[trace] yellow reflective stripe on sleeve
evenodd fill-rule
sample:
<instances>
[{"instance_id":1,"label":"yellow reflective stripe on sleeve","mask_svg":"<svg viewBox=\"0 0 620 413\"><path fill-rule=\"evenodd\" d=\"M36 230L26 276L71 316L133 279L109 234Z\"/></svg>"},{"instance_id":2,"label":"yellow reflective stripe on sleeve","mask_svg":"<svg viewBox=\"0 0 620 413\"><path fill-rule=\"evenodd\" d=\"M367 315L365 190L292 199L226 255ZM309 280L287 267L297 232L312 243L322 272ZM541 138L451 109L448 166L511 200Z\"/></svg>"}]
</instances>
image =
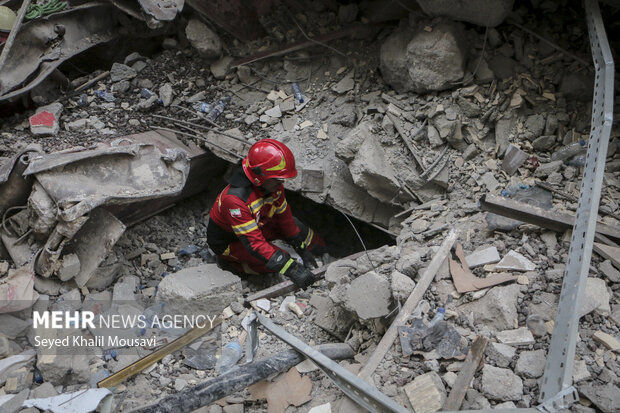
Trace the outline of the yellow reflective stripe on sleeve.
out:
<instances>
[{"instance_id":1,"label":"yellow reflective stripe on sleeve","mask_svg":"<svg viewBox=\"0 0 620 413\"><path fill-rule=\"evenodd\" d=\"M313 237L313 230L309 228L307 236L303 243L301 244L301 248L305 248L310 244Z\"/></svg>"},{"instance_id":2,"label":"yellow reflective stripe on sleeve","mask_svg":"<svg viewBox=\"0 0 620 413\"><path fill-rule=\"evenodd\" d=\"M279 214L284 213L287 207L287 202L288 201L284 200L283 204L275 209L275 214Z\"/></svg>"},{"instance_id":3,"label":"yellow reflective stripe on sleeve","mask_svg":"<svg viewBox=\"0 0 620 413\"><path fill-rule=\"evenodd\" d=\"M290 258L286 263L281 269L279 272L284 275L285 273L294 261L294 259Z\"/></svg>"},{"instance_id":4,"label":"yellow reflective stripe on sleeve","mask_svg":"<svg viewBox=\"0 0 620 413\"><path fill-rule=\"evenodd\" d=\"M263 198L259 198L251 203L249 206L250 211L254 214L260 210L264 204L264 200Z\"/></svg>"},{"instance_id":5,"label":"yellow reflective stripe on sleeve","mask_svg":"<svg viewBox=\"0 0 620 413\"><path fill-rule=\"evenodd\" d=\"M252 231L259 228L255 220L252 220L245 223L233 226L232 227L234 233L238 235L242 235Z\"/></svg>"}]
</instances>

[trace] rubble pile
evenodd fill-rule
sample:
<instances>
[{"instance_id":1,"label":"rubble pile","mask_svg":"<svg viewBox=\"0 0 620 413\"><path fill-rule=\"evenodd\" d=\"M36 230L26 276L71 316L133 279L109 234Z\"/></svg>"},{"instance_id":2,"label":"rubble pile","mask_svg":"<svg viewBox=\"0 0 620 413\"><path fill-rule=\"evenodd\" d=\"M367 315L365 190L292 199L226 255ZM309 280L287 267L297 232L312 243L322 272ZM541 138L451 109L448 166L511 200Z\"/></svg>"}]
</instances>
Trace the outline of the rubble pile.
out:
<instances>
[{"instance_id":1,"label":"rubble pile","mask_svg":"<svg viewBox=\"0 0 620 413\"><path fill-rule=\"evenodd\" d=\"M159 314L163 309L224 315L215 330L112 388L115 404L128 412L218 376L214 367L224 344L248 340L243 321L251 310L259 311L310 345L344 341L356 352L355 358L339 363L356 375L366 364L397 313L419 285L450 229L459 230L458 242L440 266L394 343L369 379L377 389L411 410L437 411L444 406L477 336L488 337L481 368L470 379L461 409L536 407L568 255L570 230L559 232L481 210L478 200L488 195L537 207L541 212L575 214L590 128L593 73L579 58L590 54L583 14L554 2L460 2L420 0L399 16L385 17L387 11L369 4L316 2L309 9L282 14L289 25L276 24L263 16L261 23L270 36L250 42L235 41L195 14L179 16L177 35L162 37L160 53L147 57L136 52L102 70L72 81L73 87L98 79L80 92L58 100L38 96L36 109L15 114L0 125L0 207L0 297L17 286L22 297L0 311L0 407L18 413L24 402L43 411L42 399L86 390L166 343L129 349L98 346L89 354L48 354L35 346L31 309L95 309L100 313ZM238 162L253 142L269 137L286 143L295 155L299 176L285 183L287 190L333 208L334 214L346 213L393 237L393 243L330 263L322 279L306 290L254 301L244 308L244 296L276 281L237 276L218 267L206 243L206 218L230 165ZM617 283L620 278L618 250L602 244L594 252L582 302L573 381L582 398L573 408L583 411L618 411L620 312ZM308 360L278 377L226 396L204 411L279 411L292 405L299 411L337 411L348 402L336 385ZM619 178L618 129L613 127L600 205L599 223L617 232ZM353 27L351 36L286 53L261 56L299 41ZM197 161L207 156L211 175L200 177L202 193L181 202ZM260 330L257 360L289 347ZM542 27L557 46L521 29L526 26L535 31ZM329 231L333 220L316 216L315 229ZM158 334L170 341L185 332L161 329ZM147 18L153 24L174 19L177 9L170 15ZM357 245L353 230L337 236ZM142 213L145 204L169 200ZM91 393L97 404L109 393Z\"/></svg>"}]
</instances>

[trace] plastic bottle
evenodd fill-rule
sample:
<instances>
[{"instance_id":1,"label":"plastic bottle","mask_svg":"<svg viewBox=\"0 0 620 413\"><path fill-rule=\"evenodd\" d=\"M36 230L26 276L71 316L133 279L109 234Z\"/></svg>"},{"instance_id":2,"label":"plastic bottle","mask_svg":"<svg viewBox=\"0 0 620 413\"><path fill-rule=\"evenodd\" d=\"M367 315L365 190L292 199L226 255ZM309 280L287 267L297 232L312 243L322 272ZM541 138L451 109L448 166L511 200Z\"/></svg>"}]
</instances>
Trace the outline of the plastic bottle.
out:
<instances>
[{"instance_id":1,"label":"plastic bottle","mask_svg":"<svg viewBox=\"0 0 620 413\"><path fill-rule=\"evenodd\" d=\"M575 156L568 161L568 165L579 168L585 166L586 158L586 154L581 155Z\"/></svg>"},{"instance_id":2,"label":"plastic bottle","mask_svg":"<svg viewBox=\"0 0 620 413\"><path fill-rule=\"evenodd\" d=\"M218 374L222 374L232 369L241 358L243 354L242 348L238 340L235 340L225 345L223 349L222 348L222 353L216 364L215 369Z\"/></svg>"},{"instance_id":3,"label":"plastic bottle","mask_svg":"<svg viewBox=\"0 0 620 413\"><path fill-rule=\"evenodd\" d=\"M521 184L513 186L512 186L502 190L501 195L505 197L510 197L516 194L518 191L523 190L529 189L530 187L529 185Z\"/></svg>"},{"instance_id":4,"label":"plastic bottle","mask_svg":"<svg viewBox=\"0 0 620 413\"><path fill-rule=\"evenodd\" d=\"M303 103L304 101L303 95L300 88L299 84L297 82L293 82L295 83L292 83L292 89L294 96L294 97L299 103Z\"/></svg>"},{"instance_id":5,"label":"plastic bottle","mask_svg":"<svg viewBox=\"0 0 620 413\"><path fill-rule=\"evenodd\" d=\"M78 106L83 106L87 105L88 101L87 99L88 99L86 94L82 94L77 102Z\"/></svg>"},{"instance_id":6,"label":"plastic bottle","mask_svg":"<svg viewBox=\"0 0 620 413\"><path fill-rule=\"evenodd\" d=\"M211 109L207 115L207 119L211 121L212 122L214 122L224 110L227 104L231 100L230 96L228 96L218 101L218 103Z\"/></svg>"},{"instance_id":7,"label":"plastic bottle","mask_svg":"<svg viewBox=\"0 0 620 413\"><path fill-rule=\"evenodd\" d=\"M113 102L115 101L115 97L110 93L106 91L99 90L95 92L95 94L98 98L99 97L108 102Z\"/></svg>"},{"instance_id":8,"label":"plastic bottle","mask_svg":"<svg viewBox=\"0 0 620 413\"><path fill-rule=\"evenodd\" d=\"M554 152L551 157L551 160L554 161L560 160L565 161L575 156L586 152L587 148L586 141L582 139L578 141L565 146Z\"/></svg>"},{"instance_id":9,"label":"plastic bottle","mask_svg":"<svg viewBox=\"0 0 620 413\"><path fill-rule=\"evenodd\" d=\"M445 312L445 308L441 307L439 307L434 317L430 322L428 325L428 329L432 327L444 319Z\"/></svg>"},{"instance_id":10,"label":"plastic bottle","mask_svg":"<svg viewBox=\"0 0 620 413\"><path fill-rule=\"evenodd\" d=\"M140 93L141 95L144 99L147 99L154 95L154 93L148 89L146 88L142 88Z\"/></svg>"},{"instance_id":11,"label":"plastic bottle","mask_svg":"<svg viewBox=\"0 0 620 413\"><path fill-rule=\"evenodd\" d=\"M195 110L199 111L203 113L209 113L212 109L213 107L214 106L206 102L197 102L192 106Z\"/></svg>"}]
</instances>

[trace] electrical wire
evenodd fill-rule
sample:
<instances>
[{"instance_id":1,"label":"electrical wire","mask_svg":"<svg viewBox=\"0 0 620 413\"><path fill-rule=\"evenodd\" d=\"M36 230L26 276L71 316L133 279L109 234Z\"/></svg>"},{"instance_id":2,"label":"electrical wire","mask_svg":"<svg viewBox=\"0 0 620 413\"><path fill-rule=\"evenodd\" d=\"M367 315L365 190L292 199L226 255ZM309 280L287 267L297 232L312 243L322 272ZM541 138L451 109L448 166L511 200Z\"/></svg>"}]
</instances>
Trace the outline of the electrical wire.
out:
<instances>
[{"instance_id":1,"label":"electrical wire","mask_svg":"<svg viewBox=\"0 0 620 413\"><path fill-rule=\"evenodd\" d=\"M375 272L376 272L376 268L370 257L370 256L363 240L353 223L350 219L344 212L340 211L339 211L345 218L349 223L353 229L361 243L364 250L368 259L370 264Z\"/></svg>"}]
</instances>

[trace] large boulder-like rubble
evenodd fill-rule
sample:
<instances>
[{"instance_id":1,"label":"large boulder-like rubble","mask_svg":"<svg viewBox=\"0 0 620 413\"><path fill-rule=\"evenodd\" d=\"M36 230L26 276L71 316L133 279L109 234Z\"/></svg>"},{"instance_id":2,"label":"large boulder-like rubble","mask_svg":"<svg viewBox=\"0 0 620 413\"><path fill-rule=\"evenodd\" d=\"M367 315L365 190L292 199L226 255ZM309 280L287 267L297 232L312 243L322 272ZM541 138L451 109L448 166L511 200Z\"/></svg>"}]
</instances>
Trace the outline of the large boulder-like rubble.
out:
<instances>
[{"instance_id":1,"label":"large boulder-like rubble","mask_svg":"<svg viewBox=\"0 0 620 413\"><path fill-rule=\"evenodd\" d=\"M400 93L411 91L418 93L443 90L450 88L463 77L466 54L462 44L464 34L461 26L453 23L441 23L436 25L417 29L405 28L400 29L391 34L382 45L380 54L381 64L381 70L385 81Z\"/></svg>"},{"instance_id":2,"label":"large boulder-like rubble","mask_svg":"<svg viewBox=\"0 0 620 413\"><path fill-rule=\"evenodd\" d=\"M185 29L185 33L189 41L202 57L209 59L215 59L221 56L222 43L218 35L203 23L199 20L194 18L195 19L190 19Z\"/></svg>"},{"instance_id":3,"label":"large boulder-like rubble","mask_svg":"<svg viewBox=\"0 0 620 413\"><path fill-rule=\"evenodd\" d=\"M498 331L514 328L518 320L517 307L517 300L520 289L519 285L510 285L508 286L500 286L491 288L484 297L476 301L458 307L458 311L466 316L473 315L473 320L475 324L479 324Z\"/></svg>"}]
</instances>

